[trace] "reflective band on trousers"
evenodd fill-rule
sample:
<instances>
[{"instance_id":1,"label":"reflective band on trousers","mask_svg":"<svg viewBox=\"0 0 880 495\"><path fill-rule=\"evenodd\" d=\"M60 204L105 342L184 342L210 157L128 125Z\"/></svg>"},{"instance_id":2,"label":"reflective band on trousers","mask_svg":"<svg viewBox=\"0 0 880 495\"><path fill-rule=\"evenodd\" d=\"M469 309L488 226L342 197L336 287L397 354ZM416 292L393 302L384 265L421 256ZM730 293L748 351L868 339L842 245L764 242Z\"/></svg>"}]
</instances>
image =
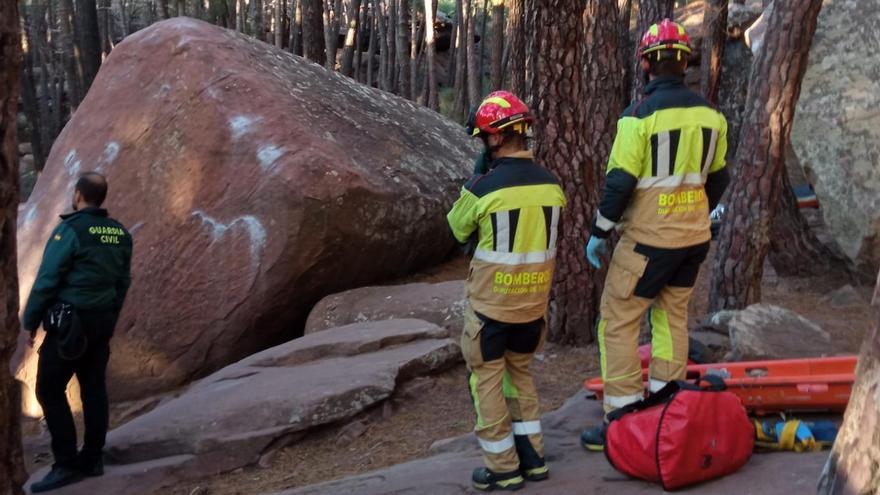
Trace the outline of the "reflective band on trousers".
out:
<instances>
[{"instance_id":1,"label":"reflective band on trousers","mask_svg":"<svg viewBox=\"0 0 880 495\"><path fill-rule=\"evenodd\" d=\"M555 258L555 250L541 251L522 253L516 253L492 251L477 249L474 255L474 259L504 265L517 265L543 263Z\"/></svg>"},{"instance_id":2,"label":"reflective band on trousers","mask_svg":"<svg viewBox=\"0 0 880 495\"><path fill-rule=\"evenodd\" d=\"M639 401L644 397L642 393L625 396L613 396L605 395L604 399L604 403L609 406L615 408L621 408Z\"/></svg>"},{"instance_id":3,"label":"reflective band on trousers","mask_svg":"<svg viewBox=\"0 0 880 495\"><path fill-rule=\"evenodd\" d=\"M609 231L613 229L616 225L616 223L608 219L601 214L601 212L597 212L597 217L596 224L598 228L604 231Z\"/></svg>"},{"instance_id":4,"label":"reflective band on trousers","mask_svg":"<svg viewBox=\"0 0 880 495\"><path fill-rule=\"evenodd\" d=\"M685 185L691 185L695 186L705 184L705 179L700 173L689 173L689 174L660 177L651 177L640 179L637 185L637 189L642 189L658 187L659 188L673 188Z\"/></svg>"},{"instance_id":5,"label":"reflective band on trousers","mask_svg":"<svg viewBox=\"0 0 880 495\"><path fill-rule=\"evenodd\" d=\"M536 420L534 421L529 421L519 422L515 421L512 423L514 435L530 435L542 433L540 421Z\"/></svg>"},{"instance_id":6,"label":"reflective band on trousers","mask_svg":"<svg viewBox=\"0 0 880 495\"><path fill-rule=\"evenodd\" d=\"M666 386L669 383L666 381L653 379L649 379L649 392L653 393L657 392Z\"/></svg>"},{"instance_id":7,"label":"reflective band on trousers","mask_svg":"<svg viewBox=\"0 0 880 495\"><path fill-rule=\"evenodd\" d=\"M514 447L515 443L513 433L501 440L497 441L486 440L479 438L478 439L481 448L486 452L494 454L501 454Z\"/></svg>"}]
</instances>

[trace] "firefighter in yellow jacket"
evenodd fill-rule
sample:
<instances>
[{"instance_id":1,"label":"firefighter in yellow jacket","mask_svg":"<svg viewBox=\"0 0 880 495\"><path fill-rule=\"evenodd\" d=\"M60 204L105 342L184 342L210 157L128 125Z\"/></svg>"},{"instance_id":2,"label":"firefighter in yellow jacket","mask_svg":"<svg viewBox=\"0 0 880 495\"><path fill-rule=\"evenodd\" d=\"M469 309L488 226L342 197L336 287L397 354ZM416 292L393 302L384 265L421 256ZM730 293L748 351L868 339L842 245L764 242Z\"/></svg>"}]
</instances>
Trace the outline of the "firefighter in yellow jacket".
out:
<instances>
[{"instance_id":1,"label":"firefighter in yellow jacket","mask_svg":"<svg viewBox=\"0 0 880 495\"><path fill-rule=\"evenodd\" d=\"M598 268L607 248L608 237L615 228L622 234L612 257L600 306L598 333L606 413L641 400L645 392L637 346L641 319L648 311L652 334L652 355L649 373L649 392L656 392L669 381L685 378L688 350L687 320L689 300L701 265L707 254L711 237L709 212L715 208L730 180L725 165L727 123L722 115L708 102L685 86L683 77L691 51L689 38L682 26L667 19L648 28L640 43L641 65L650 79L643 98L625 110L620 120L607 171L606 183L586 251L590 263ZM580 438L588 450L604 449L606 425L602 424L584 432Z\"/></svg>"},{"instance_id":2,"label":"firefighter in yellow jacket","mask_svg":"<svg viewBox=\"0 0 880 495\"><path fill-rule=\"evenodd\" d=\"M534 353L542 344L545 331L545 316L555 264L557 228L565 197L554 175L534 162L532 154L527 148L527 131L532 118L527 107L512 93L500 91L489 95L478 108L473 134L481 138L491 159L490 171L475 176L468 181L448 216L449 228L460 243L467 243L475 234L477 243L467 282L469 306L461 339L462 351L470 373L469 384L477 416L475 431L483 452L486 466L475 470L472 477L474 487L481 490L517 490L527 481L546 480L549 472L544 460L538 398L529 368Z\"/></svg>"}]
</instances>

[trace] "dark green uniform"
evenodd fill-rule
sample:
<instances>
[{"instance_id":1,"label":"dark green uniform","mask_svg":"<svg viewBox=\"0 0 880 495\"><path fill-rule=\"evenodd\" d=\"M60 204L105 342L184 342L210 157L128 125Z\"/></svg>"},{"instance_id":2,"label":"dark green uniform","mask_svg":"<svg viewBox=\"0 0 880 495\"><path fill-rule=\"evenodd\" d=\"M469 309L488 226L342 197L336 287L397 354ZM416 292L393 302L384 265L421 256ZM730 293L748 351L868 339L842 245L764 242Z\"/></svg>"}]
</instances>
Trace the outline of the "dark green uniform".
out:
<instances>
[{"instance_id":1,"label":"dark green uniform","mask_svg":"<svg viewBox=\"0 0 880 495\"><path fill-rule=\"evenodd\" d=\"M109 353L109 342L131 281L130 268L132 241L129 232L118 222L109 218L106 210L90 207L62 217L62 221L52 233L44 252L43 259L23 315L24 330L36 330L49 309L59 301L73 305L82 323L82 330L87 340L87 349L80 358L68 360L59 355L57 342L52 334L47 334L40 351L36 390L52 439L52 447L56 464L65 467L94 467L100 460L108 425L108 405L105 376ZM75 373L81 388L85 427L84 444L81 454L77 454L76 431L65 393L68 382Z\"/></svg>"}]
</instances>

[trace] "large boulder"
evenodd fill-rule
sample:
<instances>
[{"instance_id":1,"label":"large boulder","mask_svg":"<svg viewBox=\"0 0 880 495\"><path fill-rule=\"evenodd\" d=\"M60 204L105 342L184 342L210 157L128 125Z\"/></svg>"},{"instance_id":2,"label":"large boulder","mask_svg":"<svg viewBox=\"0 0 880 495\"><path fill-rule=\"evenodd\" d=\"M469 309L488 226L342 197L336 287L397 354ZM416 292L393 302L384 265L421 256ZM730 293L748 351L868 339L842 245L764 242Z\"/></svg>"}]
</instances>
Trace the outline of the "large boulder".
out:
<instances>
[{"instance_id":1,"label":"large boulder","mask_svg":"<svg viewBox=\"0 0 880 495\"><path fill-rule=\"evenodd\" d=\"M369 287L360 288L329 296L320 301L311 311L305 327L305 333L308 334L357 322L374 321L403 318L413 318L428 321L445 328L455 335L460 334L463 324L464 311L467 305L463 281L451 281L436 284L418 283L395 286Z\"/></svg>"},{"instance_id":2,"label":"large boulder","mask_svg":"<svg viewBox=\"0 0 880 495\"><path fill-rule=\"evenodd\" d=\"M342 422L389 398L400 384L417 377L442 371L458 363L460 356L459 346L447 337L447 331L427 321L401 320L352 325L307 336L263 351L222 369L195 383L181 395L110 432L107 443L108 475L67 493L120 493L112 489L127 480L141 490L124 493L154 493L181 480L207 476L256 463L261 456L283 446L292 444L305 433L317 427Z\"/></svg>"},{"instance_id":3,"label":"large boulder","mask_svg":"<svg viewBox=\"0 0 880 495\"><path fill-rule=\"evenodd\" d=\"M741 311L728 312L726 316L718 316L722 320L729 318L727 323L732 349L732 359L741 361L815 357L827 355L831 352L831 339L829 334L813 322L789 310L768 304L755 304Z\"/></svg>"},{"instance_id":4,"label":"large boulder","mask_svg":"<svg viewBox=\"0 0 880 495\"><path fill-rule=\"evenodd\" d=\"M815 185L825 219L835 239L848 257L861 271L874 277L880 267L880 111L880 64L876 63L879 40L876 33L880 20L880 10L875 0L826 1L819 15L817 31L811 48L809 64L803 83L792 128L792 141L796 152L809 175L816 178Z\"/></svg>"},{"instance_id":5,"label":"large boulder","mask_svg":"<svg viewBox=\"0 0 880 495\"><path fill-rule=\"evenodd\" d=\"M183 384L249 354L300 335L310 307L325 295L400 276L443 260L453 247L444 216L465 180L476 149L459 126L428 109L366 86L247 36L188 18L160 22L131 36L114 48L87 96L54 145L43 174L19 221L21 300L28 295L46 238L70 202L73 181L80 171L97 170L109 176L110 192L107 204L112 214L130 228L134 237L133 284L114 338L108 385L114 398L136 398ZM32 381L34 357L19 362L19 376Z\"/></svg>"}]
</instances>

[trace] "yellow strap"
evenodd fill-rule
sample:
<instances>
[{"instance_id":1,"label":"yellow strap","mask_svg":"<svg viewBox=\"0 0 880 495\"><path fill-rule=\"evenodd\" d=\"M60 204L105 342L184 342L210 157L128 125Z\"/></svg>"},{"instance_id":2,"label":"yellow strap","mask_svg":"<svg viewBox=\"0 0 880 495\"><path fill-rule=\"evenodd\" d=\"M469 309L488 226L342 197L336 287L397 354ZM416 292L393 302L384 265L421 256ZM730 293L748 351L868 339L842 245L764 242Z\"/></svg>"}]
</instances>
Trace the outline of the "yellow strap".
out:
<instances>
[{"instance_id":1,"label":"yellow strap","mask_svg":"<svg viewBox=\"0 0 880 495\"><path fill-rule=\"evenodd\" d=\"M779 440L780 448L784 450L796 450L797 437L796 436L797 430L801 423L799 420L792 420L785 423L782 431L779 435Z\"/></svg>"}]
</instances>

